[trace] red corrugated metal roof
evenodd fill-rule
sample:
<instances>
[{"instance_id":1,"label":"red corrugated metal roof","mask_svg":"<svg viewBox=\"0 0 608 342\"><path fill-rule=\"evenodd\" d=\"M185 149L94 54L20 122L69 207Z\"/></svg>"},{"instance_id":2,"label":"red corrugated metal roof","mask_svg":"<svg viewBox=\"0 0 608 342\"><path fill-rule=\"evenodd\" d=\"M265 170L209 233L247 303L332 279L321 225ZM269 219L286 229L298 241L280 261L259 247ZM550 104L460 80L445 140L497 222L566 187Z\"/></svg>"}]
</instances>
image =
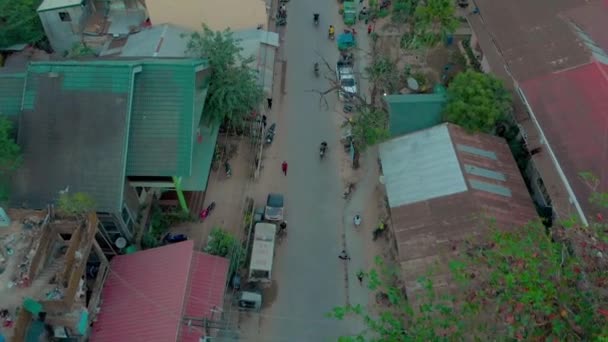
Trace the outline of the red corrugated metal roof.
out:
<instances>
[{"instance_id":1,"label":"red corrugated metal roof","mask_svg":"<svg viewBox=\"0 0 608 342\"><path fill-rule=\"evenodd\" d=\"M112 259L109 276L102 291L101 311L92 329L90 342L118 342L122 341L135 342L164 342L177 341L183 314L189 312L196 314L208 311L207 306L199 305L192 298L207 302L209 306L221 306L223 299L223 286L226 280L227 260L193 251L193 241L187 241L152 249L132 254L119 256ZM187 341L197 341L202 334L199 328L196 338ZM221 281L222 291L217 289Z\"/></svg>"},{"instance_id":2,"label":"red corrugated metal roof","mask_svg":"<svg viewBox=\"0 0 608 342\"><path fill-rule=\"evenodd\" d=\"M600 184L598 191L608 191L608 102L605 97L608 92L608 66L598 62L594 62L577 68L532 79L521 84L526 97L544 133L575 193L577 199L588 215L594 211L588 200L591 193L589 186L582 182L579 176L580 172L589 171L599 178Z\"/></svg>"},{"instance_id":3,"label":"red corrugated metal roof","mask_svg":"<svg viewBox=\"0 0 608 342\"><path fill-rule=\"evenodd\" d=\"M220 314L220 310L223 306L224 291L229 267L229 262L227 259L202 253L195 252L192 262L192 267L185 307L184 316L191 317L201 317L217 319ZM198 342L201 335L200 329L182 326L180 342ZM218 309L216 313L211 312L216 309Z\"/></svg>"}]
</instances>

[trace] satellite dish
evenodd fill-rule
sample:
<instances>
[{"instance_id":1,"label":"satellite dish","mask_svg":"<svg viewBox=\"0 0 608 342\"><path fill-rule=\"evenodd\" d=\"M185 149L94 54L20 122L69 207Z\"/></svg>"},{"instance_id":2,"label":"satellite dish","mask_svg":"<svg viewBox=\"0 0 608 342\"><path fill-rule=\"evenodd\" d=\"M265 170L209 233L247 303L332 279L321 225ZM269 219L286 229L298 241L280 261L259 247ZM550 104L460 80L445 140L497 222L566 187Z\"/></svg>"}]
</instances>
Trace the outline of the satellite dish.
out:
<instances>
[{"instance_id":1,"label":"satellite dish","mask_svg":"<svg viewBox=\"0 0 608 342\"><path fill-rule=\"evenodd\" d=\"M125 238L121 237L119 237L115 242L115 246L120 249L125 248L127 244L127 240Z\"/></svg>"},{"instance_id":2,"label":"satellite dish","mask_svg":"<svg viewBox=\"0 0 608 342\"><path fill-rule=\"evenodd\" d=\"M409 77L407 80L407 85L409 89L416 91L420 89L419 84L416 79L412 78L414 77Z\"/></svg>"}]
</instances>

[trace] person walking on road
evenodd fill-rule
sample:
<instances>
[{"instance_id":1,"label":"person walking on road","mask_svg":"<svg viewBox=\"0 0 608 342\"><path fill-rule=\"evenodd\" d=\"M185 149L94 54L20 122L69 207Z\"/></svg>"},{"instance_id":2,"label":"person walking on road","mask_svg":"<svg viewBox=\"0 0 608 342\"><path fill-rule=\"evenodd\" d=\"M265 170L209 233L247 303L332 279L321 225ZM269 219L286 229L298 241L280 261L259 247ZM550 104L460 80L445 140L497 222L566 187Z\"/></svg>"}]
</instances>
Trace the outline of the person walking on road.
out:
<instances>
[{"instance_id":1,"label":"person walking on road","mask_svg":"<svg viewBox=\"0 0 608 342\"><path fill-rule=\"evenodd\" d=\"M342 250L342 251L338 257L339 259L344 260L348 260L352 259L348 255L345 250Z\"/></svg>"},{"instance_id":2,"label":"person walking on road","mask_svg":"<svg viewBox=\"0 0 608 342\"><path fill-rule=\"evenodd\" d=\"M361 270L359 270L356 275L359 281L359 282L361 286L365 275L365 273Z\"/></svg>"},{"instance_id":3,"label":"person walking on road","mask_svg":"<svg viewBox=\"0 0 608 342\"><path fill-rule=\"evenodd\" d=\"M283 172L285 176L287 175L288 165L289 164L285 161L283 161L281 165L282 172Z\"/></svg>"},{"instance_id":4,"label":"person walking on road","mask_svg":"<svg viewBox=\"0 0 608 342\"><path fill-rule=\"evenodd\" d=\"M268 108L270 111L272 107L272 98L267 98L267 102Z\"/></svg>"}]
</instances>

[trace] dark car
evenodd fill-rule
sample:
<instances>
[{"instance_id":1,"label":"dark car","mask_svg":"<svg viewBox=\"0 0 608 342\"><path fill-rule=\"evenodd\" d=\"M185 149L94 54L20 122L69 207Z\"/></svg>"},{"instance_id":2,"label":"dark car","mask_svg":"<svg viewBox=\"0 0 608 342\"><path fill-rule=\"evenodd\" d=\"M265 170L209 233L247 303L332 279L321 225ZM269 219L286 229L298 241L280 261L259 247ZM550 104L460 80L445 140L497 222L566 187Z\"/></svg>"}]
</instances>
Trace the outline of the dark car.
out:
<instances>
[{"instance_id":1,"label":"dark car","mask_svg":"<svg viewBox=\"0 0 608 342\"><path fill-rule=\"evenodd\" d=\"M284 198L282 194L270 193L267 198L266 206L265 210L264 215L265 220L270 221L283 221L284 203Z\"/></svg>"}]
</instances>

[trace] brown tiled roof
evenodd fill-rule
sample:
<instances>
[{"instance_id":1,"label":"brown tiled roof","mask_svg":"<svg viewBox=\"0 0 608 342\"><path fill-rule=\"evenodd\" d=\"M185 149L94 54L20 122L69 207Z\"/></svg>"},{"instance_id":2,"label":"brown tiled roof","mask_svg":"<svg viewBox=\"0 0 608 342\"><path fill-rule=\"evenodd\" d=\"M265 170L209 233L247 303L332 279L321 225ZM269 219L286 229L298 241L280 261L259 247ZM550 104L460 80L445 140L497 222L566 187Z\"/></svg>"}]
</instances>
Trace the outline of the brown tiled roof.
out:
<instances>
[{"instance_id":1,"label":"brown tiled roof","mask_svg":"<svg viewBox=\"0 0 608 342\"><path fill-rule=\"evenodd\" d=\"M448 285L449 281L447 266L453 250L453 242L473 236L483 236L490 231L491 226L501 229L508 229L520 226L536 218L536 211L512 154L504 139L485 134L468 134L459 126L448 125L450 135L459 163L467 184L467 191L408 204L391 209L392 227L397 243L402 274L408 295L411 299L419 287L417 280L420 276L424 276L434 265L434 284L439 287ZM475 189L472 185L476 180L508 189L510 195ZM466 152L458 147L462 145L492 153L496 159ZM498 173L495 178L472 174L480 172L468 172L472 167L481 170L491 170ZM497 179L504 176L504 181Z\"/></svg>"},{"instance_id":2,"label":"brown tiled roof","mask_svg":"<svg viewBox=\"0 0 608 342\"><path fill-rule=\"evenodd\" d=\"M569 25L566 17L561 13L591 3L595 3L600 0L592 0L585 2L578 0L540 0L536 1L522 0L499 1L491 0L475 0L480 12L470 16L481 16L484 27L488 32L507 63L514 78L519 81L584 64L590 61L590 54Z\"/></svg>"}]
</instances>

